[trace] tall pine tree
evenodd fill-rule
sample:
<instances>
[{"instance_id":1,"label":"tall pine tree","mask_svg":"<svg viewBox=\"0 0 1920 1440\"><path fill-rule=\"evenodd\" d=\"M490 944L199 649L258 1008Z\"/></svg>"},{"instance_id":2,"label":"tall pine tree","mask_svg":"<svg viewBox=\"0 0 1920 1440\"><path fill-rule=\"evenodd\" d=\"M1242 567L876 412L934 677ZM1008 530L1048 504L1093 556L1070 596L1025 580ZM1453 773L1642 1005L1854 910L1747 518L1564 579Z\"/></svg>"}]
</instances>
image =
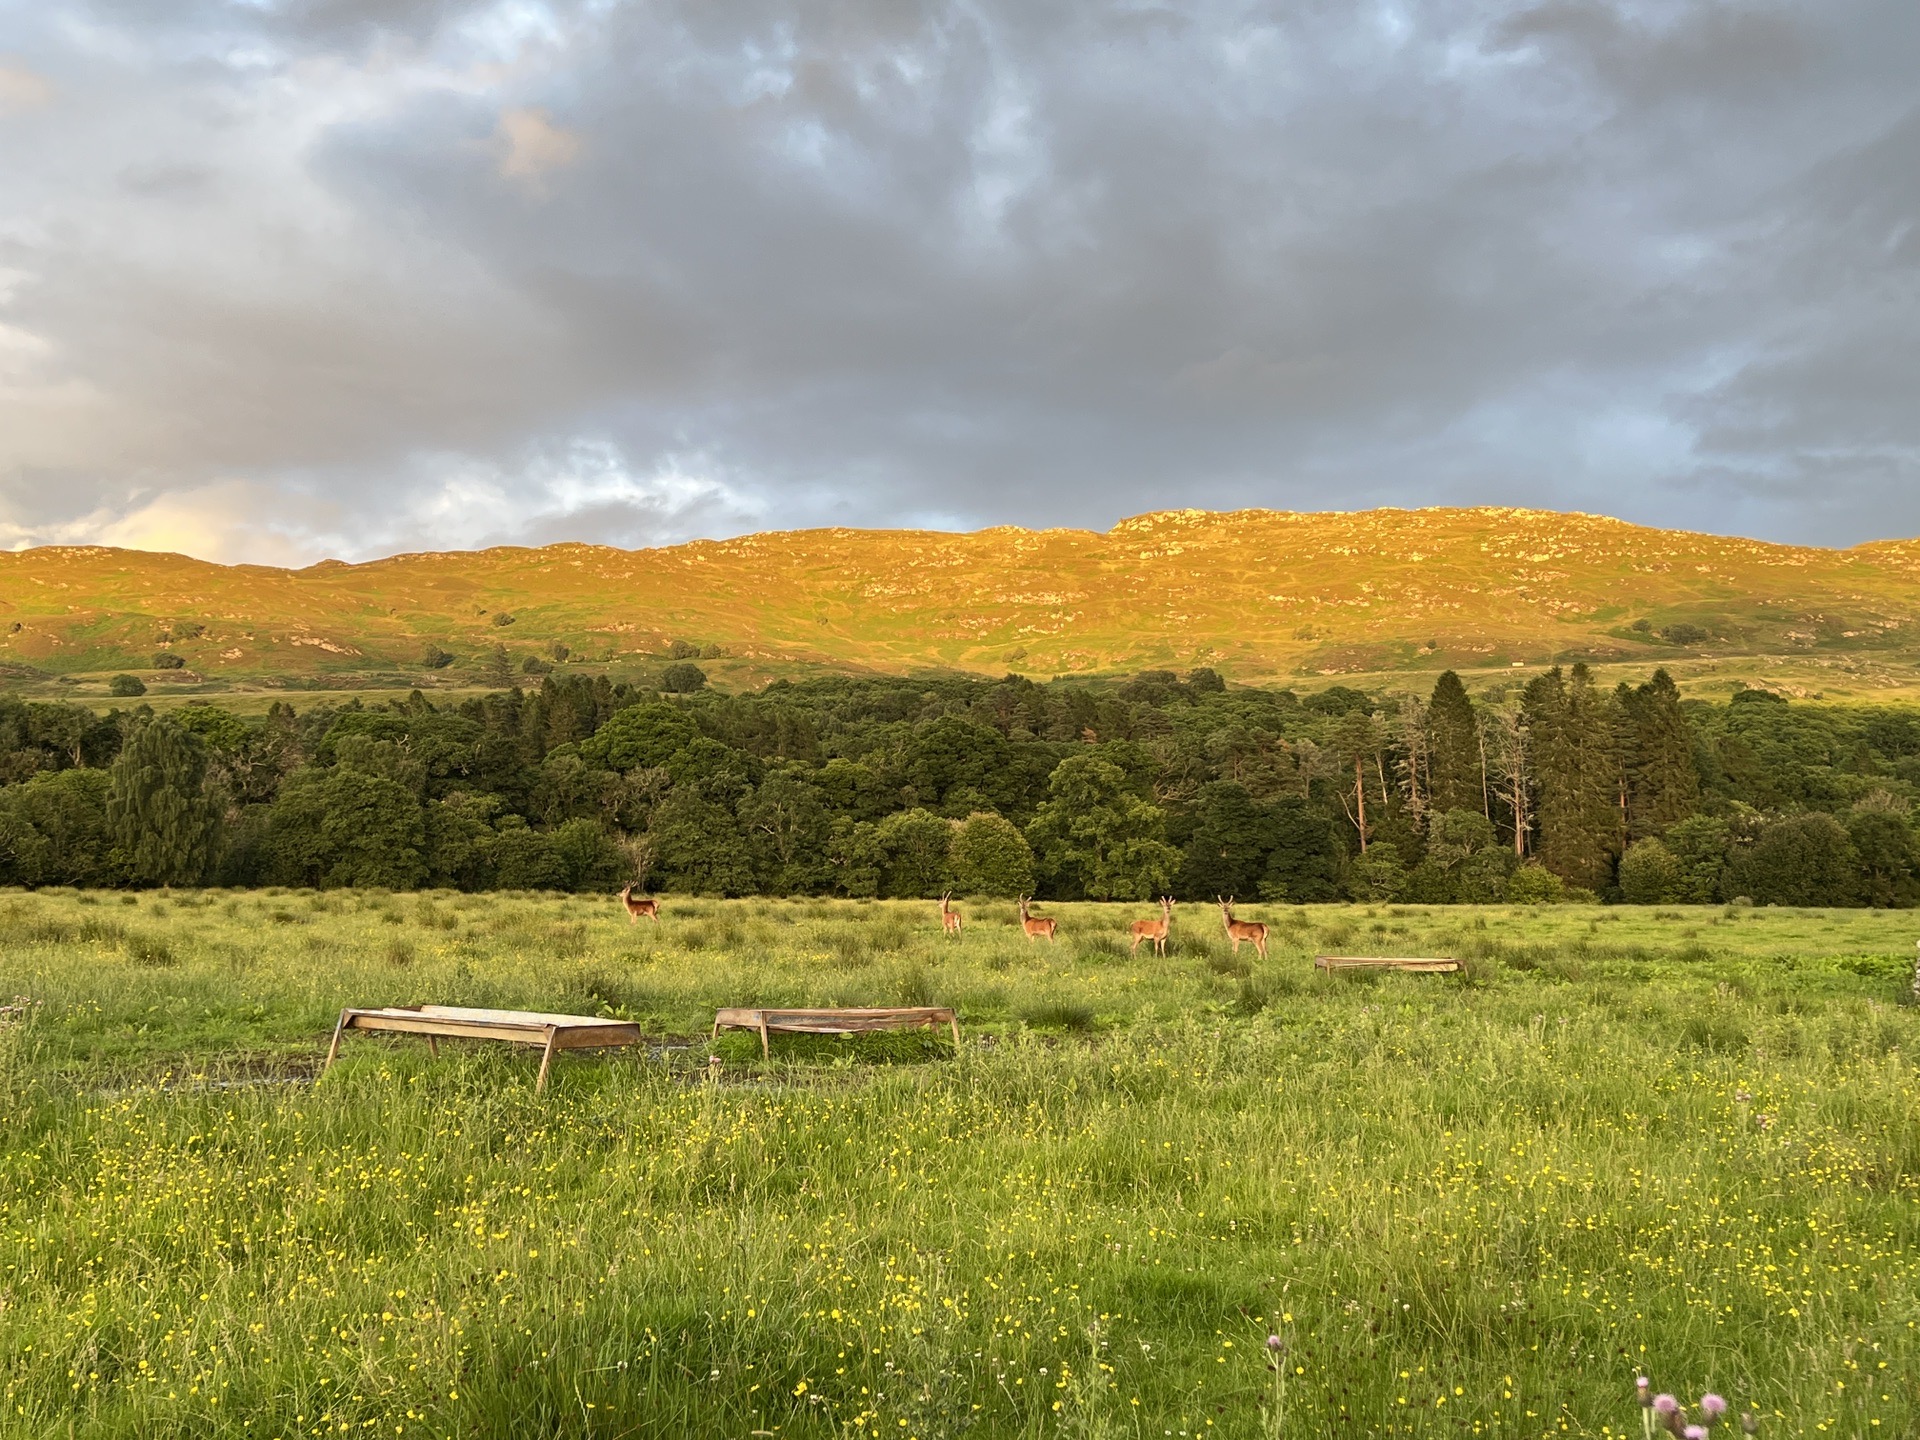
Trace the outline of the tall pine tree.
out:
<instances>
[{"instance_id":1,"label":"tall pine tree","mask_svg":"<svg viewBox=\"0 0 1920 1440\"><path fill-rule=\"evenodd\" d=\"M1627 837L1629 841L1660 835L1698 809L1700 787L1693 751L1693 737L1675 684L1665 669L1659 669L1649 681L1634 689L1622 684L1616 695L1625 721L1623 732Z\"/></svg>"},{"instance_id":2,"label":"tall pine tree","mask_svg":"<svg viewBox=\"0 0 1920 1440\"><path fill-rule=\"evenodd\" d=\"M108 820L130 877L141 884L188 885L203 882L212 867L219 814L206 786L207 752L198 738L164 717L149 720L135 728L109 770Z\"/></svg>"},{"instance_id":3,"label":"tall pine tree","mask_svg":"<svg viewBox=\"0 0 1920 1440\"><path fill-rule=\"evenodd\" d=\"M1456 809L1486 813L1488 808L1481 742L1477 716L1458 674L1450 670L1440 676L1433 692L1429 708L1431 810L1439 815Z\"/></svg>"},{"instance_id":4,"label":"tall pine tree","mask_svg":"<svg viewBox=\"0 0 1920 1440\"><path fill-rule=\"evenodd\" d=\"M1575 665L1569 678L1557 667L1528 684L1523 703L1534 748L1539 836L1537 850L1543 865L1569 882L1597 890L1609 884L1623 838L1617 705L1612 698L1595 691L1586 665Z\"/></svg>"}]
</instances>

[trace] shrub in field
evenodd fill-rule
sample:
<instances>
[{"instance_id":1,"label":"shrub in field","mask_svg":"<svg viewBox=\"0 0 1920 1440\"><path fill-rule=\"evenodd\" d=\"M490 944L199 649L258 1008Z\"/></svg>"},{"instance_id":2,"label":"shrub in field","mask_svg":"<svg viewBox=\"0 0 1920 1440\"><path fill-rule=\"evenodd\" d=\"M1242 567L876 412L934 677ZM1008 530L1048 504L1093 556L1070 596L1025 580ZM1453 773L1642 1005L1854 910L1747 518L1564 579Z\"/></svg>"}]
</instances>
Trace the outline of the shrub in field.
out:
<instances>
[{"instance_id":1,"label":"shrub in field","mask_svg":"<svg viewBox=\"0 0 1920 1440\"><path fill-rule=\"evenodd\" d=\"M1526 905L1553 904L1565 900L1567 888L1563 880L1535 861L1521 865L1506 880L1505 897L1508 903Z\"/></svg>"},{"instance_id":2,"label":"shrub in field","mask_svg":"<svg viewBox=\"0 0 1920 1440\"><path fill-rule=\"evenodd\" d=\"M128 674L117 674L110 679L108 687L109 694L118 698L130 698L145 695L147 688L145 683L136 677Z\"/></svg>"},{"instance_id":3,"label":"shrub in field","mask_svg":"<svg viewBox=\"0 0 1920 1440\"><path fill-rule=\"evenodd\" d=\"M1095 1025L1095 1013L1090 1005L1059 997L1048 997L1030 1002L1020 1008L1019 1017L1025 1025L1038 1029L1055 1029L1069 1031L1091 1031Z\"/></svg>"},{"instance_id":4,"label":"shrub in field","mask_svg":"<svg viewBox=\"0 0 1920 1440\"><path fill-rule=\"evenodd\" d=\"M1631 904L1650 905L1669 903L1678 899L1681 886L1681 869L1678 861L1665 844L1657 838L1648 838L1635 842L1627 848L1619 864L1618 878L1622 899Z\"/></svg>"}]
</instances>

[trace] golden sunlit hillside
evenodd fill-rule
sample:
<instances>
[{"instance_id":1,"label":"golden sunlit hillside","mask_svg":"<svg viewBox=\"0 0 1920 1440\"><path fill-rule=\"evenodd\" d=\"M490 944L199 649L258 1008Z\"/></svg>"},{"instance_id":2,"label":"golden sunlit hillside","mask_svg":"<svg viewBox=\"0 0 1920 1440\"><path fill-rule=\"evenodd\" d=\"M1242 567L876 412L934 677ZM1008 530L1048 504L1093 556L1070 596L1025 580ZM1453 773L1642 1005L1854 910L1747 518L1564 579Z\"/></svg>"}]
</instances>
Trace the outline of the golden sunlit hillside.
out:
<instances>
[{"instance_id":1,"label":"golden sunlit hillside","mask_svg":"<svg viewBox=\"0 0 1920 1440\"><path fill-rule=\"evenodd\" d=\"M695 646L717 678L742 681L827 669L896 672L933 668L1042 676L1212 665L1235 680L1271 683L1573 660L1669 665L1682 674L1768 675L1863 690L1905 689L1920 654L1920 541L1893 541L1834 551L1653 529L1595 516L1484 508L1320 514L1176 511L1128 519L1107 532L998 528L967 534L816 529L634 551L578 544L405 555L358 565L329 561L301 570L218 565L175 555L90 547L50 547L0 555L0 667L13 684L90 692L118 671L181 690L477 685L501 646L516 678L551 664L637 674Z\"/></svg>"}]
</instances>

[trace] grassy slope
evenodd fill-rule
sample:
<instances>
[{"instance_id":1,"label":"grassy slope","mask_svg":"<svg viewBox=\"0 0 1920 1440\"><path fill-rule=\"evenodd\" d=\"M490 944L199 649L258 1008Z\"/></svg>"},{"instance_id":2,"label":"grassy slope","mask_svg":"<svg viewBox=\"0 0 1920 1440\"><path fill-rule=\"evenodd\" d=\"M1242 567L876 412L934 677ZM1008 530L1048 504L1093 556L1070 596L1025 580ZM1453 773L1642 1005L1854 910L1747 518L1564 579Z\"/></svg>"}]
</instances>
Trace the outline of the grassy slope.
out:
<instances>
[{"instance_id":1,"label":"grassy slope","mask_svg":"<svg viewBox=\"0 0 1920 1440\"><path fill-rule=\"evenodd\" d=\"M1131 907L1060 906L1064 944L1026 946L1006 904L973 904L960 942L940 939L930 905L670 900L661 926L628 927L608 903L575 898L273 894L126 896L1 896L0 992L38 1000L30 1023L0 1031L0 1435L1055 1436L1259 1435L1272 1388L1260 1341L1274 1329L1290 1340L1286 1435L1557 1436L1638 1433L1630 1376L1758 1403L1776 1436L1920 1433L1919 1010L1894 1006L1912 946L1904 917L1874 912L1270 909L1272 957L1237 965L1201 914L1179 913L1172 956L1128 958L1120 941ZM526 1055L356 1038L325 1087L303 1084L339 1004L415 999L614 1010L687 1047L560 1060L554 1094L535 1100ZM960 1005L969 1040L957 1062L915 1044L789 1043L770 1067L740 1035L707 1079L705 1023L717 1001L866 1003L927 997ZM1466 954L1468 979L1315 977L1314 950Z\"/></svg>"},{"instance_id":2,"label":"grassy slope","mask_svg":"<svg viewBox=\"0 0 1920 1440\"><path fill-rule=\"evenodd\" d=\"M300 571L214 565L177 556L92 548L51 548L0 555L0 661L74 675L144 668L164 632L199 623L206 633L170 642L195 676L241 682L285 674L411 684L423 645L435 642L469 661L497 642L531 655L558 639L595 667L658 656L671 638L725 646L740 679L818 667L896 672L932 666L1041 675L1213 664L1236 678L1430 672L1446 665L1487 670L1569 656L1781 675L1797 689L1832 681L1902 689L1920 655L1920 542L1889 542L1838 552L1643 528L1592 516L1485 509L1316 514L1171 512L1124 521L1110 532L991 530L970 534L838 530L768 534L639 552L580 545L402 556L355 566L329 562ZM1638 621L1700 624L1717 638L1696 650L1677 650L1627 628Z\"/></svg>"}]
</instances>

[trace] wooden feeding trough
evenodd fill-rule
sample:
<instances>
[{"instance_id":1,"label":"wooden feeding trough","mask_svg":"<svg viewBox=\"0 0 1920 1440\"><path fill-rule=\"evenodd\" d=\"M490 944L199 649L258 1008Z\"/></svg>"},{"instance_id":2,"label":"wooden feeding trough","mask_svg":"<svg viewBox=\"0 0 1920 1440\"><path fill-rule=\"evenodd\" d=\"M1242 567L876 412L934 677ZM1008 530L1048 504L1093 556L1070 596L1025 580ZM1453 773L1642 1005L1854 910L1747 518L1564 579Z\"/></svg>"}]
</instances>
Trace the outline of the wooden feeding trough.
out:
<instances>
[{"instance_id":1,"label":"wooden feeding trough","mask_svg":"<svg viewBox=\"0 0 1920 1440\"><path fill-rule=\"evenodd\" d=\"M1343 969L1392 970L1418 973L1455 973L1461 968L1457 959L1442 957L1399 957L1322 955L1315 958L1315 968L1329 972Z\"/></svg>"},{"instance_id":2,"label":"wooden feeding trough","mask_svg":"<svg viewBox=\"0 0 1920 1440\"><path fill-rule=\"evenodd\" d=\"M533 1012L429 1005L425 1006L343 1010L332 1038L322 1076L337 1057L342 1034L348 1029L425 1034L431 1053L437 1056L437 1038L448 1037L493 1040L544 1047L535 1090L544 1091L553 1055L557 1050L618 1047L638 1042L642 1037L638 1024L603 1018Z\"/></svg>"},{"instance_id":3,"label":"wooden feeding trough","mask_svg":"<svg viewBox=\"0 0 1920 1440\"><path fill-rule=\"evenodd\" d=\"M885 1008L723 1008L717 1011L712 1033L714 1038L722 1028L756 1031L761 1039L764 1058L770 1058L769 1032L844 1035L898 1029L949 1027L956 1050L961 1040L956 1015L951 1007L893 1007Z\"/></svg>"}]
</instances>

